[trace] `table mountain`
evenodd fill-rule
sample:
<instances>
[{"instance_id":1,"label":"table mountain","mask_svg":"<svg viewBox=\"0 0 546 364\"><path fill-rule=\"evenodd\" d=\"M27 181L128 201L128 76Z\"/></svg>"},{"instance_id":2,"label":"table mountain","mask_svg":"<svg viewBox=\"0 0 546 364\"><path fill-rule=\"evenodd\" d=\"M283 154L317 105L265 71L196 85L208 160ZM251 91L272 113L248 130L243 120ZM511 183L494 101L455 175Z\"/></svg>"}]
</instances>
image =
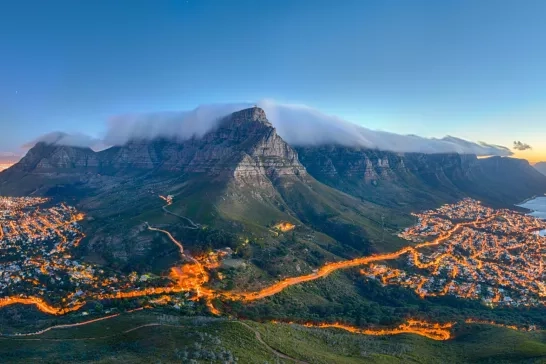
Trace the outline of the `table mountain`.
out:
<instances>
[{"instance_id":1,"label":"table mountain","mask_svg":"<svg viewBox=\"0 0 546 364\"><path fill-rule=\"evenodd\" d=\"M309 174L300 162L297 152L279 136L262 109L255 107L234 113L220 120L217 127L202 137L185 140L137 140L99 152L84 148L39 143L15 166L0 175L0 194L43 195L73 199L92 220L89 246L103 257L113 255L115 259L128 261L152 251L151 243L138 238L142 223L157 215L163 215L158 194L173 194L176 202L169 208L175 213L219 230L272 238L270 226L281 221L289 221L307 231L307 235L323 234L321 240L328 243L330 250L346 256L354 256L388 248L389 244L403 244L393 233L385 237L384 230L388 227L395 230L409 222L407 216L392 217L386 226L379 218L390 211L375 204L358 199L319 182ZM331 254L309 241L310 246L324 254Z\"/></svg>"}]
</instances>

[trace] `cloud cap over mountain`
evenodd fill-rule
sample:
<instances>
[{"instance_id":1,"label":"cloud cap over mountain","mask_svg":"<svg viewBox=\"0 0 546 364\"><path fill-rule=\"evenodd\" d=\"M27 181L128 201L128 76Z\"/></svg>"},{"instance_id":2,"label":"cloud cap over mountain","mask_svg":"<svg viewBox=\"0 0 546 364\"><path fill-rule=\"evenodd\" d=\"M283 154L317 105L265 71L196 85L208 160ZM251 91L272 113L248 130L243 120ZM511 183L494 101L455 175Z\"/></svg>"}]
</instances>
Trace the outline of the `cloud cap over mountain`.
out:
<instances>
[{"instance_id":1,"label":"cloud cap over mountain","mask_svg":"<svg viewBox=\"0 0 546 364\"><path fill-rule=\"evenodd\" d=\"M404 153L414 152L431 154L436 153L448 153L475 154L479 156L488 156L493 155L508 156L513 154L509 148L480 142L476 143L450 136L440 139L398 134L368 129L334 116L324 114L319 111L303 105L282 104L269 100L262 100L256 104L248 103L205 105L189 111L184 111L122 115L114 117L107 123L106 130L102 138L95 138L80 134L51 133L36 139L31 145L39 140L54 144L89 147L96 149L103 145L121 145L133 139L154 139L160 137L183 140L193 137L200 137L217 126L219 120L233 112L256 105L264 109L269 120L276 127L278 134L290 144L300 146L332 144L375 149Z\"/></svg>"},{"instance_id":2,"label":"cloud cap over mountain","mask_svg":"<svg viewBox=\"0 0 546 364\"><path fill-rule=\"evenodd\" d=\"M36 144L40 142L48 144L60 145L84 148L90 148L96 150L104 149L105 147L102 139L93 137L82 133L67 133L58 131L54 131L43 135L27 143L22 146L23 149L28 149L32 147Z\"/></svg>"}]
</instances>

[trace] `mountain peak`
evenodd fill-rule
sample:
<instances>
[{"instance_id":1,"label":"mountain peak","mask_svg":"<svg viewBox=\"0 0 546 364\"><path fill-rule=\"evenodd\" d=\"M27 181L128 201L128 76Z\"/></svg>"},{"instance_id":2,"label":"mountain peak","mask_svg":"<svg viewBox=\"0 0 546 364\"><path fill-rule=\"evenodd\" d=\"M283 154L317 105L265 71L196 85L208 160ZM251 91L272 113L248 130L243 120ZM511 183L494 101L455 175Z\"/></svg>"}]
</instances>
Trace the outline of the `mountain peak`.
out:
<instances>
[{"instance_id":1,"label":"mountain peak","mask_svg":"<svg viewBox=\"0 0 546 364\"><path fill-rule=\"evenodd\" d=\"M237 126L241 126L250 122L258 122L270 127L273 125L267 119L265 111L261 107L254 106L254 107L241 110L233 113L226 118L230 121L230 125Z\"/></svg>"}]
</instances>

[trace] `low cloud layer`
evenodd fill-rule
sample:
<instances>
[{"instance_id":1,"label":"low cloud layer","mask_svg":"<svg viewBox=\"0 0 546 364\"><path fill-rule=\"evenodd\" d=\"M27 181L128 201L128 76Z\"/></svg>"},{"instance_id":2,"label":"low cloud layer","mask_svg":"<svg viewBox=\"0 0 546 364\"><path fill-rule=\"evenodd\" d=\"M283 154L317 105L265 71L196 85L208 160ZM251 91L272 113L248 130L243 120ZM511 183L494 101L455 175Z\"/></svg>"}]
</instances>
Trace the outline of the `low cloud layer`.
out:
<instances>
[{"instance_id":1,"label":"low cloud layer","mask_svg":"<svg viewBox=\"0 0 546 364\"><path fill-rule=\"evenodd\" d=\"M114 117L109 121L106 133L103 139L104 143L108 145L121 145L130 140L137 139L154 139L159 137L174 138L181 140L185 140L193 137L201 137L207 132L213 129L221 118L232 113L253 106L250 104L220 104L218 105L212 105L202 106L190 111L165 112L142 114L127 114Z\"/></svg>"},{"instance_id":2,"label":"low cloud layer","mask_svg":"<svg viewBox=\"0 0 546 364\"><path fill-rule=\"evenodd\" d=\"M520 141L514 141L513 145L513 149L515 150L522 151L533 149L532 148L529 144L524 143Z\"/></svg>"},{"instance_id":3,"label":"low cloud layer","mask_svg":"<svg viewBox=\"0 0 546 364\"><path fill-rule=\"evenodd\" d=\"M102 139L92 137L88 135L81 133L73 133L71 134L57 131L55 132L47 133L27 143L22 146L23 149L29 149L39 142L43 142L47 144L51 144L69 146L85 148L90 148L96 150L105 148L105 146Z\"/></svg>"},{"instance_id":4,"label":"low cloud layer","mask_svg":"<svg viewBox=\"0 0 546 364\"><path fill-rule=\"evenodd\" d=\"M481 156L499 155L506 156L513 154L509 148L480 142L476 143L449 136L441 139L433 138L425 138L413 135L404 135L368 129L336 117L327 115L306 106L281 104L268 100L257 102L257 106L262 107L271 123L276 127L278 134L290 144L299 146L332 144L377 149L398 152L445 153L475 154ZM80 134L72 135L60 133L51 133L28 144L32 145L39 141L74 146L90 147L96 150L106 145L121 145L133 139L153 139L159 137L175 138L181 140L202 136L216 126L221 118L233 112L254 106L250 103L208 105L189 111L123 115L112 118L108 123L103 137L99 139Z\"/></svg>"}]
</instances>

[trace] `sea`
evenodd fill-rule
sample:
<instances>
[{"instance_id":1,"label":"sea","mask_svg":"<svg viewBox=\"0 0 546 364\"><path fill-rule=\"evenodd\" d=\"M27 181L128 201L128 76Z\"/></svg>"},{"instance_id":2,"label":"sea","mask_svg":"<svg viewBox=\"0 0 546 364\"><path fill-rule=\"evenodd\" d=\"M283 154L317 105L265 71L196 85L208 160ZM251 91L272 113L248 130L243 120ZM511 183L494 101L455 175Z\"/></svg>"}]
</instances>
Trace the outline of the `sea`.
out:
<instances>
[{"instance_id":1,"label":"sea","mask_svg":"<svg viewBox=\"0 0 546 364\"><path fill-rule=\"evenodd\" d=\"M546 196L539 196L518 205L519 206L531 210L530 215L542 219L546 220ZM539 232L541 236L546 236L546 229Z\"/></svg>"}]
</instances>

